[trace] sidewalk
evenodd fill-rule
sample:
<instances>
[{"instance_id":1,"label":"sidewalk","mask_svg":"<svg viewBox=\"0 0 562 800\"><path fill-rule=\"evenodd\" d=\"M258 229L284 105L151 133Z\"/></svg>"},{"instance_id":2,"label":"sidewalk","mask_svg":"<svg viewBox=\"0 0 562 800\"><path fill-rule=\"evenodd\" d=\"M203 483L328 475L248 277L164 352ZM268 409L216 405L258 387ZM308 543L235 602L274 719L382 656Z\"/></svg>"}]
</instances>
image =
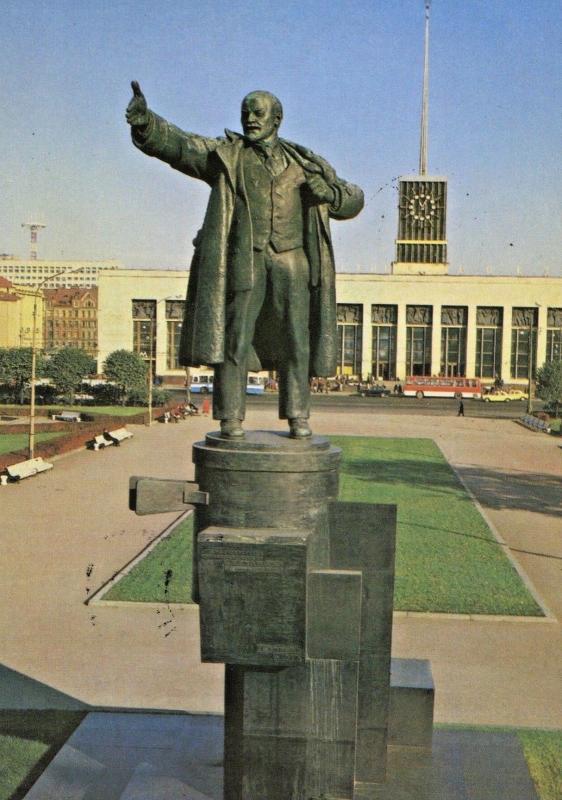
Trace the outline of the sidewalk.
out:
<instances>
[{"instance_id":1,"label":"sidewalk","mask_svg":"<svg viewBox=\"0 0 562 800\"><path fill-rule=\"evenodd\" d=\"M68 705L220 713L222 709L222 665L200 665L197 608L113 607L85 606L83 601L178 516L169 514L139 518L127 510L128 477L133 474L192 479L191 444L217 425L211 419L195 417L176 425L129 426L135 437L117 448L97 452L81 451L56 460L54 470L19 484L1 488L3 560L0 570L0 636L5 670L0 683L0 707L24 707L31 691L36 706ZM321 412L313 416L315 433L424 437L433 438L470 487L557 619L562 615L559 542L562 525L562 456L558 439L532 433L510 421L394 415L375 410L360 414ZM447 618L396 617L394 629L393 656L430 658L436 687L435 721L478 724L560 727L561 692L559 661L561 639L559 622L472 621ZM285 425L272 417L271 410L251 412L246 427L284 429ZM160 627L173 614L173 624ZM535 554L558 554L558 559Z\"/></svg>"}]
</instances>

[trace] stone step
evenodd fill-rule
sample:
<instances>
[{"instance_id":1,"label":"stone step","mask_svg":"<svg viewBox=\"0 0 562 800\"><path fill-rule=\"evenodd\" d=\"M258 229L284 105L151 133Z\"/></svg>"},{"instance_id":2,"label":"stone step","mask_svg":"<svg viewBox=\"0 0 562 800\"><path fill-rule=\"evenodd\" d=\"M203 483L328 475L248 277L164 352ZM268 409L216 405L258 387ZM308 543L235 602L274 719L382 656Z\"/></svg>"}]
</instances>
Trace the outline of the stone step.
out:
<instances>
[{"instance_id":1,"label":"stone step","mask_svg":"<svg viewBox=\"0 0 562 800\"><path fill-rule=\"evenodd\" d=\"M91 712L84 719L26 796L24 800L120 800L121 796L139 799L145 797L149 800L216 800L222 796L222 750L223 728L222 718L211 716L195 716L182 714Z\"/></svg>"},{"instance_id":2,"label":"stone step","mask_svg":"<svg viewBox=\"0 0 562 800\"><path fill-rule=\"evenodd\" d=\"M98 761L86 755L67 743L58 753L48 767L25 796L25 800L83 800L93 785L103 778L106 771L105 766Z\"/></svg>"},{"instance_id":3,"label":"stone step","mask_svg":"<svg viewBox=\"0 0 562 800\"><path fill-rule=\"evenodd\" d=\"M214 798L202 793L193 787L178 779L162 775L158 769L151 764L143 763L136 768L125 790L122 794L120 800L214 800Z\"/></svg>"}]
</instances>

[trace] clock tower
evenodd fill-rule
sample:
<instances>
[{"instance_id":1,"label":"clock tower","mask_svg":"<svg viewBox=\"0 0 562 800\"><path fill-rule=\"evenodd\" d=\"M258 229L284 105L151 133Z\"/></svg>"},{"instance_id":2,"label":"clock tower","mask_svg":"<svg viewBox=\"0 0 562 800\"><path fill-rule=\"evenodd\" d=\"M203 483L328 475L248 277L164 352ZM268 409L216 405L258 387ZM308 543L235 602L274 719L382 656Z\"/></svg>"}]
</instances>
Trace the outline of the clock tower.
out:
<instances>
[{"instance_id":1,"label":"clock tower","mask_svg":"<svg viewBox=\"0 0 562 800\"><path fill-rule=\"evenodd\" d=\"M429 0L425 0L425 24L424 73L420 141L419 175L399 178L399 211L398 234L396 241L396 259L392 265L392 274L447 274L446 212L447 194L447 181L445 177L427 175L428 131L429 62Z\"/></svg>"}]
</instances>

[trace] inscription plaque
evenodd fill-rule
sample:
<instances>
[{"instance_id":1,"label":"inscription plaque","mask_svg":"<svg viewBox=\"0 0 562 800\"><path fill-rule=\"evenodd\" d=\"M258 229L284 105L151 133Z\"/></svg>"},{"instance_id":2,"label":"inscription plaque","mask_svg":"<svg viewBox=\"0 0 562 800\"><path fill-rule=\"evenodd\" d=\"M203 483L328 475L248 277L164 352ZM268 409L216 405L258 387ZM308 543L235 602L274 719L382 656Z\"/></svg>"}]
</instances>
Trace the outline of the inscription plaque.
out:
<instances>
[{"instance_id":1,"label":"inscription plaque","mask_svg":"<svg viewBox=\"0 0 562 800\"><path fill-rule=\"evenodd\" d=\"M201 657L203 662L217 662L239 665L270 666L302 664L305 659L306 533L271 529L254 530L210 527L199 533L197 547L200 591L201 637Z\"/></svg>"}]
</instances>

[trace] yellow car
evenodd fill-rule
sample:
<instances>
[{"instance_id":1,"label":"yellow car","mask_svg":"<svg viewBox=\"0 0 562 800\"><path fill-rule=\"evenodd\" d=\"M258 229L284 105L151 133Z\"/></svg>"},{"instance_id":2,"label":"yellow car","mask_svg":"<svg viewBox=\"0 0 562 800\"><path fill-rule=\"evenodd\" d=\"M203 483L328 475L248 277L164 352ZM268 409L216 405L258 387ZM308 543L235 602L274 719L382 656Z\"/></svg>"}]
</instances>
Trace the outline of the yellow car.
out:
<instances>
[{"instance_id":1,"label":"yellow car","mask_svg":"<svg viewBox=\"0 0 562 800\"><path fill-rule=\"evenodd\" d=\"M506 391L497 391L487 394L482 397L483 401L488 402L509 402L513 400L523 401L528 399L528 394L521 390L514 389Z\"/></svg>"}]
</instances>

